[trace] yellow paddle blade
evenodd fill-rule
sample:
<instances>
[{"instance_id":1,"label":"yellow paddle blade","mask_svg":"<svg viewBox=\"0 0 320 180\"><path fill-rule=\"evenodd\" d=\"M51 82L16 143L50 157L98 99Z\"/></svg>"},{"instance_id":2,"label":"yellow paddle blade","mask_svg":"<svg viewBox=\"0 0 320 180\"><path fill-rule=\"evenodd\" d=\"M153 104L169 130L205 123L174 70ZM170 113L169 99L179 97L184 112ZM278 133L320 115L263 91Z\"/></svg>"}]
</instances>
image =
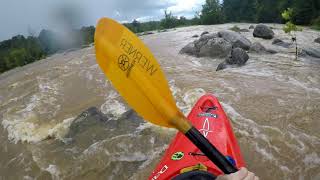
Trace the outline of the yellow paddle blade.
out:
<instances>
[{"instance_id":1,"label":"yellow paddle blade","mask_svg":"<svg viewBox=\"0 0 320 180\"><path fill-rule=\"evenodd\" d=\"M95 45L97 62L108 78L120 94L134 110L146 120L158 125L168 127L173 127L178 129L183 132L187 132L191 127L189 123L178 109L176 105L163 72L160 66L151 52L135 34L122 25L111 19L107 18L103 18L99 20L95 33Z\"/></svg>"}]
</instances>

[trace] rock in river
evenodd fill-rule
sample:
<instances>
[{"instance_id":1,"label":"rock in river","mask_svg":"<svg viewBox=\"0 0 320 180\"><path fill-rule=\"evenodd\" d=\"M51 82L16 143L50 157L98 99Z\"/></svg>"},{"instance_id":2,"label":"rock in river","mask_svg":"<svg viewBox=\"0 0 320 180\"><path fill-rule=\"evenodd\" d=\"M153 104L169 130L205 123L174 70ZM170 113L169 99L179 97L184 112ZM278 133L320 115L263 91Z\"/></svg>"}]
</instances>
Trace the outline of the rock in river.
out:
<instances>
[{"instance_id":1,"label":"rock in river","mask_svg":"<svg viewBox=\"0 0 320 180\"><path fill-rule=\"evenodd\" d=\"M320 37L319 37L315 39L314 42L319 43L320 45Z\"/></svg>"},{"instance_id":2,"label":"rock in river","mask_svg":"<svg viewBox=\"0 0 320 180\"><path fill-rule=\"evenodd\" d=\"M249 52L254 53L268 53L273 54L278 53L274 50L265 48L260 42L254 42L251 46Z\"/></svg>"},{"instance_id":3,"label":"rock in river","mask_svg":"<svg viewBox=\"0 0 320 180\"><path fill-rule=\"evenodd\" d=\"M267 26L262 24L258 24L255 28L253 34L254 38L255 37L266 39L272 39L274 36L274 32Z\"/></svg>"},{"instance_id":4,"label":"rock in river","mask_svg":"<svg viewBox=\"0 0 320 180\"><path fill-rule=\"evenodd\" d=\"M309 49L305 48L301 51L304 53L312 57L316 58L320 58L320 50L313 48L307 48Z\"/></svg>"},{"instance_id":5,"label":"rock in river","mask_svg":"<svg viewBox=\"0 0 320 180\"><path fill-rule=\"evenodd\" d=\"M216 70L217 71L230 67L238 67L242 66L246 63L249 58L248 54L243 49L239 48L236 48L231 51L231 55L223 62L219 64Z\"/></svg>"},{"instance_id":6,"label":"rock in river","mask_svg":"<svg viewBox=\"0 0 320 180\"><path fill-rule=\"evenodd\" d=\"M274 39L272 43L272 44L280 46L286 48L290 48L292 45L292 43L284 42L283 40L279 39Z\"/></svg>"},{"instance_id":7,"label":"rock in river","mask_svg":"<svg viewBox=\"0 0 320 180\"><path fill-rule=\"evenodd\" d=\"M218 36L232 43L233 48L237 48L237 47L241 48L245 50L249 50L251 45L251 42L246 38L240 34L236 32L231 31L227 30L229 31L222 31L218 32Z\"/></svg>"},{"instance_id":8,"label":"rock in river","mask_svg":"<svg viewBox=\"0 0 320 180\"><path fill-rule=\"evenodd\" d=\"M199 57L214 57L212 58L221 57L225 57L231 52L232 46L230 42L225 40L225 39L216 37L218 36L218 35L214 33L209 33L211 34L207 34L203 35L197 40L188 44L180 50L180 53L183 53Z\"/></svg>"},{"instance_id":9,"label":"rock in river","mask_svg":"<svg viewBox=\"0 0 320 180\"><path fill-rule=\"evenodd\" d=\"M201 57L205 56L210 57L223 57L227 56L230 52L232 48L231 44L229 42L222 38L216 38L212 39L209 39L208 42L201 47L199 52L199 56Z\"/></svg>"}]
</instances>

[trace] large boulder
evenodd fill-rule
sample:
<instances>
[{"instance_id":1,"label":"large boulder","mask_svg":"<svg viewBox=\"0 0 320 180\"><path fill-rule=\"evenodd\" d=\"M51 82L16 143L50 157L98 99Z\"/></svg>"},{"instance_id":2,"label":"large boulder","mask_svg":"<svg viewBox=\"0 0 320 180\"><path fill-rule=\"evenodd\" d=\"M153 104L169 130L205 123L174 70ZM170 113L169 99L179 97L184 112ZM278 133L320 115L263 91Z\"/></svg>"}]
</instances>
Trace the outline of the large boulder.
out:
<instances>
[{"instance_id":1,"label":"large boulder","mask_svg":"<svg viewBox=\"0 0 320 180\"><path fill-rule=\"evenodd\" d=\"M218 38L218 35L214 33L209 33L211 34L205 34L203 35L197 40L188 44L179 51L181 52L179 53L192 55L198 57L214 57L212 58L221 57L225 57L231 52L232 46L230 42L222 38Z\"/></svg>"},{"instance_id":2,"label":"large boulder","mask_svg":"<svg viewBox=\"0 0 320 180\"><path fill-rule=\"evenodd\" d=\"M239 48L236 48L231 51L231 55L223 62L219 64L216 70L217 71L228 68L229 67L239 67L245 65L249 58L248 54L243 49Z\"/></svg>"},{"instance_id":3,"label":"large boulder","mask_svg":"<svg viewBox=\"0 0 320 180\"><path fill-rule=\"evenodd\" d=\"M290 48L292 45L292 43L284 42L283 40L279 39L274 39L272 43L272 44L286 48Z\"/></svg>"},{"instance_id":4,"label":"large boulder","mask_svg":"<svg viewBox=\"0 0 320 180\"><path fill-rule=\"evenodd\" d=\"M257 25L254 29L253 36L256 37L266 39L272 39L274 37L274 33L268 26L261 24Z\"/></svg>"},{"instance_id":5,"label":"large boulder","mask_svg":"<svg viewBox=\"0 0 320 180\"><path fill-rule=\"evenodd\" d=\"M222 31L218 32L218 36L232 43L233 48L237 48L238 47L247 50L249 50L251 45L251 42L246 38L240 34L232 31L226 30L228 31Z\"/></svg>"},{"instance_id":6,"label":"large boulder","mask_svg":"<svg viewBox=\"0 0 320 180\"><path fill-rule=\"evenodd\" d=\"M221 57L226 57L230 52L232 48L232 46L229 42L222 38L215 38L213 39L209 39L206 44L204 44L201 48L200 46L199 56L202 57L214 57L212 58Z\"/></svg>"},{"instance_id":7,"label":"large boulder","mask_svg":"<svg viewBox=\"0 0 320 180\"><path fill-rule=\"evenodd\" d=\"M319 43L320 45L320 37L319 37L315 39L314 42Z\"/></svg>"},{"instance_id":8,"label":"large boulder","mask_svg":"<svg viewBox=\"0 0 320 180\"><path fill-rule=\"evenodd\" d=\"M251 46L249 52L254 53L268 53L273 54L277 53L277 52L271 49L268 49L263 46L260 42L254 42Z\"/></svg>"}]
</instances>

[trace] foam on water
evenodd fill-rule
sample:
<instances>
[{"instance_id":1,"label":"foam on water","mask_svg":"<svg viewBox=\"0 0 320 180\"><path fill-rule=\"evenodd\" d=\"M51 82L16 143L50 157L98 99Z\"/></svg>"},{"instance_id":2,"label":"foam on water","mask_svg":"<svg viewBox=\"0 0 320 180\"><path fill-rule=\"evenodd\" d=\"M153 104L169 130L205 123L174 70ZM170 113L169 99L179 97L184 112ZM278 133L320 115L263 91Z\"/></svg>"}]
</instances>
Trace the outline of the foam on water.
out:
<instances>
[{"instance_id":1,"label":"foam on water","mask_svg":"<svg viewBox=\"0 0 320 180\"><path fill-rule=\"evenodd\" d=\"M177 107L185 114L183 115L188 115L191 110L193 106L200 97L206 93L204 89L200 88L195 88L186 90L182 90L178 87L175 84L175 80L170 80L169 83L170 88L174 97L175 98Z\"/></svg>"},{"instance_id":2,"label":"foam on water","mask_svg":"<svg viewBox=\"0 0 320 180\"><path fill-rule=\"evenodd\" d=\"M56 138L62 140L63 140L63 138L69 130L69 128L74 118L68 118L64 120L60 123L54 124L55 123L49 124L44 124L40 122L36 114L32 113L29 113L23 119L19 117L15 120L13 115L8 118L11 120L7 120L7 116L2 122L2 126L7 130L8 134L8 139L13 142L16 143L20 141L25 142L33 143L41 141L48 138Z\"/></svg>"},{"instance_id":3,"label":"foam on water","mask_svg":"<svg viewBox=\"0 0 320 180\"><path fill-rule=\"evenodd\" d=\"M48 172L49 172L54 180L56 180L60 179L59 177L61 173L60 172L59 168L55 165L50 164L46 169L43 169Z\"/></svg>"},{"instance_id":4,"label":"foam on water","mask_svg":"<svg viewBox=\"0 0 320 180\"><path fill-rule=\"evenodd\" d=\"M280 146L285 146L289 149L295 153L296 158L301 158L305 164L305 166L296 166L295 168L299 169L302 173L313 167L319 167L320 163L320 159L318 154L315 150L317 149L309 149L306 145L306 143L311 144L315 147L320 145L320 141L318 138L307 135L304 133L297 130L290 125L288 127L288 131L281 131L279 128L270 126L262 125L259 124L250 119L244 117L240 114L230 105L226 103L221 102L226 112L231 118L232 122L237 125L232 127L234 127L235 131L246 137L250 137L250 139L255 139L251 143L257 153L261 155L265 161L269 161L270 162L279 168L283 170L284 174L292 173L290 169L292 165L291 161L295 161L295 159L291 159L291 160L287 162L281 161L279 157L285 157L286 155L280 150L284 148ZM273 138L269 136L270 132L273 136ZM276 143L280 140L282 143L280 144Z\"/></svg>"},{"instance_id":5,"label":"foam on water","mask_svg":"<svg viewBox=\"0 0 320 180\"><path fill-rule=\"evenodd\" d=\"M127 109L125 105L118 100L120 96L119 95L116 91L111 90L107 96L105 98L105 103L102 104L100 108L101 112L105 114L112 114L117 117L120 117L123 113L127 111Z\"/></svg>"}]
</instances>

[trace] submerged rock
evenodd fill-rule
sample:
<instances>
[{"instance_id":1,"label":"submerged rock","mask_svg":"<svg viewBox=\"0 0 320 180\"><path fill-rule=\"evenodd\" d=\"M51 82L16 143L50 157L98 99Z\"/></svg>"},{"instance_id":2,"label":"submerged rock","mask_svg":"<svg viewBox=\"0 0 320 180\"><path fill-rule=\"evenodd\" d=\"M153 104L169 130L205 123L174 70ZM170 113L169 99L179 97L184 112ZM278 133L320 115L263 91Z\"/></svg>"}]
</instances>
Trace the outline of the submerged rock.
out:
<instances>
[{"instance_id":1,"label":"submerged rock","mask_svg":"<svg viewBox=\"0 0 320 180\"><path fill-rule=\"evenodd\" d=\"M217 71L225 69L229 67L239 67L245 65L249 58L248 54L243 49L239 48L236 48L231 51L231 55L223 62L219 64L216 70Z\"/></svg>"},{"instance_id":2,"label":"submerged rock","mask_svg":"<svg viewBox=\"0 0 320 180\"><path fill-rule=\"evenodd\" d=\"M274 32L267 26L262 24L258 24L254 29L253 36L256 37L266 39L272 39L274 36Z\"/></svg>"},{"instance_id":3,"label":"submerged rock","mask_svg":"<svg viewBox=\"0 0 320 180\"><path fill-rule=\"evenodd\" d=\"M196 34L192 36L192 38L196 38L200 36Z\"/></svg>"},{"instance_id":4,"label":"submerged rock","mask_svg":"<svg viewBox=\"0 0 320 180\"><path fill-rule=\"evenodd\" d=\"M315 39L314 42L319 43L320 45L320 37L319 37Z\"/></svg>"},{"instance_id":5,"label":"submerged rock","mask_svg":"<svg viewBox=\"0 0 320 180\"><path fill-rule=\"evenodd\" d=\"M240 34L232 31L220 31L219 33L218 31L218 36L232 43L233 48L237 48L238 47L247 50L249 50L251 45L251 42L246 38Z\"/></svg>"},{"instance_id":6,"label":"submerged rock","mask_svg":"<svg viewBox=\"0 0 320 180\"><path fill-rule=\"evenodd\" d=\"M279 39L274 39L272 43L272 44L286 48L288 48L292 46L292 43L284 42L283 40Z\"/></svg>"},{"instance_id":7,"label":"submerged rock","mask_svg":"<svg viewBox=\"0 0 320 180\"><path fill-rule=\"evenodd\" d=\"M136 114L134 110L129 110L123 114L119 117L116 117L110 114L103 114L100 110L95 107L91 107L81 113L72 123L69 131L67 135L66 134L66 139L72 139L73 142L78 140L85 141L93 141L89 143L89 144L100 139L104 139L108 136L111 136L111 134L105 133L117 128L117 131L112 133L112 137L118 134L123 134L129 129L136 129L144 120Z\"/></svg>"},{"instance_id":8,"label":"submerged rock","mask_svg":"<svg viewBox=\"0 0 320 180\"><path fill-rule=\"evenodd\" d=\"M246 29L240 29L239 32L250 32L250 30Z\"/></svg>"},{"instance_id":9,"label":"submerged rock","mask_svg":"<svg viewBox=\"0 0 320 180\"><path fill-rule=\"evenodd\" d=\"M268 49L263 46L260 42L254 42L251 46L249 52L254 53L268 53L273 54L277 53L277 52L271 49Z\"/></svg>"},{"instance_id":10,"label":"submerged rock","mask_svg":"<svg viewBox=\"0 0 320 180\"><path fill-rule=\"evenodd\" d=\"M209 32L207 31L205 31L201 33L201 37L202 36L206 34L209 34Z\"/></svg>"},{"instance_id":11,"label":"submerged rock","mask_svg":"<svg viewBox=\"0 0 320 180\"><path fill-rule=\"evenodd\" d=\"M302 53L304 53L312 57L316 58L320 58L320 50L313 48L307 48L309 49L304 49L303 48Z\"/></svg>"},{"instance_id":12,"label":"submerged rock","mask_svg":"<svg viewBox=\"0 0 320 180\"><path fill-rule=\"evenodd\" d=\"M250 29L254 29L256 27L254 25L250 25L249 28Z\"/></svg>"}]
</instances>

